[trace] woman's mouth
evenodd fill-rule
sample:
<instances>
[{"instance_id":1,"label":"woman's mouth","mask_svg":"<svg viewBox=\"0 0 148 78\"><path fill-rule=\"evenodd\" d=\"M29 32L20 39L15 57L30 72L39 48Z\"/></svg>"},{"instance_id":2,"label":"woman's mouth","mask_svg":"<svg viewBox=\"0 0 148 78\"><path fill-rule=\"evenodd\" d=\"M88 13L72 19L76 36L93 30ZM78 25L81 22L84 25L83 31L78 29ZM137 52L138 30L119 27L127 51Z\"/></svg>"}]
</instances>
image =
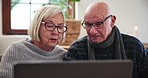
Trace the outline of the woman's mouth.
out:
<instances>
[{"instance_id":1,"label":"woman's mouth","mask_svg":"<svg viewBox=\"0 0 148 78\"><path fill-rule=\"evenodd\" d=\"M49 40L54 43L58 41L57 40L56 38L50 38Z\"/></svg>"}]
</instances>

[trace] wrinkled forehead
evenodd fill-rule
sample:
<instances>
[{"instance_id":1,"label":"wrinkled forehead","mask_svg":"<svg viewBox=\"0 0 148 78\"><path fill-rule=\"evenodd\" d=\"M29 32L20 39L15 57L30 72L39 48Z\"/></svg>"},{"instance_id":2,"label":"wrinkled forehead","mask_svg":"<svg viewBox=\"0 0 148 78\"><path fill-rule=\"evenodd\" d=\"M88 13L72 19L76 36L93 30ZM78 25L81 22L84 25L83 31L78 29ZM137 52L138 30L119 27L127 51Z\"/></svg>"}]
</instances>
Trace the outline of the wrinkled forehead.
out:
<instances>
[{"instance_id":1,"label":"wrinkled forehead","mask_svg":"<svg viewBox=\"0 0 148 78\"><path fill-rule=\"evenodd\" d=\"M84 20L91 19L91 20L93 19L96 20L94 19L99 20L100 19L100 20L109 15L110 15L110 13L109 6L107 4L103 3L94 3L96 4L92 4L89 6L88 7L85 12L84 16ZM98 18L99 18L99 19L98 19Z\"/></svg>"},{"instance_id":2,"label":"wrinkled forehead","mask_svg":"<svg viewBox=\"0 0 148 78\"><path fill-rule=\"evenodd\" d=\"M85 14L84 19L86 22L87 20L90 21L88 20L94 21L99 20L97 21L101 20L100 21L105 17L108 15L106 14L101 11L101 12L96 11L92 11L90 12Z\"/></svg>"}]
</instances>

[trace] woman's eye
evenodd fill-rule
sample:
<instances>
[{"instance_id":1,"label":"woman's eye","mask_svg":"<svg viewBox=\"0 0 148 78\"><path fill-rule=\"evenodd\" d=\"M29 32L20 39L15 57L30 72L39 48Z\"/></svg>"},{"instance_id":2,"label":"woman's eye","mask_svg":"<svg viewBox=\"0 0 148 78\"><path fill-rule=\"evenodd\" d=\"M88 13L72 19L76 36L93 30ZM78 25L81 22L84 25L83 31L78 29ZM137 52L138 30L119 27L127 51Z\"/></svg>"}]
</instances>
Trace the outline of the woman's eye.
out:
<instances>
[{"instance_id":1,"label":"woman's eye","mask_svg":"<svg viewBox=\"0 0 148 78\"><path fill-rule=\"evenodd\" d=\"M49 28L55 27L53 26L46 26Z\"/></svg>"},{"instance_id":2,"label":"woman's eye","mask_svg":"<svg viewBox=\"0 0 148 78\"><path fill-rule=\"evenodd\" d=\"M46 26L51 27L55 25L52 24L46 24Z\"/></svg>"}]
</instances>

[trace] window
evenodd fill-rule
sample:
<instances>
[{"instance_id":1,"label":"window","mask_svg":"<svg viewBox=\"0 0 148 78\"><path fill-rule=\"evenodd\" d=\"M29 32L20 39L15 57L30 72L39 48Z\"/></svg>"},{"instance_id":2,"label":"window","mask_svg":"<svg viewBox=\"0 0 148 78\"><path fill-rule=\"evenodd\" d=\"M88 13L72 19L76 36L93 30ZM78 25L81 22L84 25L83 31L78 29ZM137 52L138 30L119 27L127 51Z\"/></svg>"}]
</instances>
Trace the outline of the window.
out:
<instances>
[{"instance_id":1,"label":"window","mask_svg":"<svg viewBox=\"0 0 148 78\"><path fill-rule=\"evenodd\" d=\"M75 6L74 2L70 2L70 0L66 1L68 0L44 0L40 1L36 0L2 0L2 20L3 34L6 35L25 35L27 34L27 30L30 24L36 10L40 8L40 7L44 5L49 4L61 5L62 8L66 18L75 18L75 9L74 11L75 7L73 6Z\"/></svg>"}]
</instances>

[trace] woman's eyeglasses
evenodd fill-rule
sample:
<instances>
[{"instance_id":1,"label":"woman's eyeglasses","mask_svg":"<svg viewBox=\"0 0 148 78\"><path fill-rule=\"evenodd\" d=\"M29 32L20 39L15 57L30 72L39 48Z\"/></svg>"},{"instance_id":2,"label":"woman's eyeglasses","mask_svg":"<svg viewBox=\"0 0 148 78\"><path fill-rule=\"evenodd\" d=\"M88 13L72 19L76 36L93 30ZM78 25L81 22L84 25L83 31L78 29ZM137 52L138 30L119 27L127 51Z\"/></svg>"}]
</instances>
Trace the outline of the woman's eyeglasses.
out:
<instances>
[{"instance_id":1,"label":"woman's eyeglasses","mask_svg":"<svg viewBox=\"0 0 148 78\"><path fill-rule=\"evenodd\" d=\"M53 31L56 27L58 31L58 33L62 33L66 32L67 28L66 26L62 26L62 25L57 26L51 21L47 21L49 22L43 22L41 23L45 25L45 29L49 31Z\"/></svg>"}]
</instances>

